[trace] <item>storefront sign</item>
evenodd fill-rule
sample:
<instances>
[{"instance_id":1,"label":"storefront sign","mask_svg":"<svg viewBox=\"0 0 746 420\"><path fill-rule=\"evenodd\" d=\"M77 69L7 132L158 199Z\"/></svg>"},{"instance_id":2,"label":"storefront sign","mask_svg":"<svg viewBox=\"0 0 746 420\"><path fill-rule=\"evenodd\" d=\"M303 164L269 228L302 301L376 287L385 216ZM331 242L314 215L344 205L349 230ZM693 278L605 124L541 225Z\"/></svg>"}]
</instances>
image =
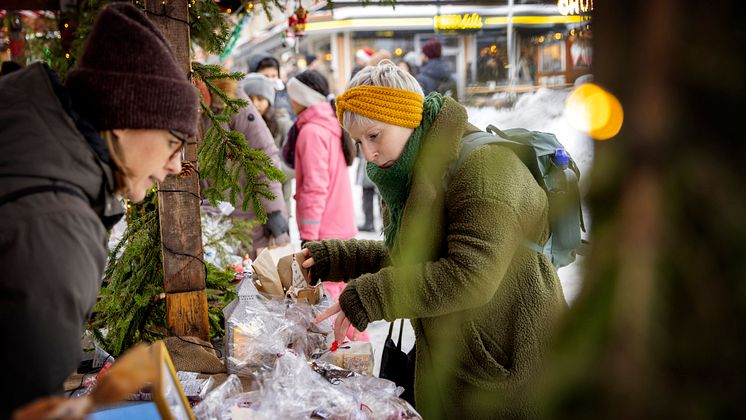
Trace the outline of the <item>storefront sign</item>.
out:
<instances>
[{"instance_id":1,"label":"storefront sign","mask_svg":"<svg viewBox=\"0 0 746 420\"><path fill-rule=\"evenodd\" d=\"M443 15L435 16L433 20L435 29L438 30L456 30L475 29L479 29L483 27L483 19L478 13L467 14L462 15Z\"/></svg>"},{"instance_id":2,"label":"storefront sign","mask_svg":"<svg viewBox=\"0 0 746 420\"><path fill-rule=\"evenodd\" d=\"M560 13L566 16L571 15L575 15L588 14L593 11L593 0L558 0L557 5Z\"/></svg>"}]
</instances>

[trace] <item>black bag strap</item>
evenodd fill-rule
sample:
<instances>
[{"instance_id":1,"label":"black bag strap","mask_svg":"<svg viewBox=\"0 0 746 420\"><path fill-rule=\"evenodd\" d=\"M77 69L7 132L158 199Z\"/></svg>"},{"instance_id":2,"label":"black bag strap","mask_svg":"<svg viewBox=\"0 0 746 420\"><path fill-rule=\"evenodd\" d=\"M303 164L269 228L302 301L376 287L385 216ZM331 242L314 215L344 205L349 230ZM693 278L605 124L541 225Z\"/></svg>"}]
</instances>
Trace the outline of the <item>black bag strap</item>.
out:
<instances>
[{"instance_id":1,"label":"black bag strap","mask_svg":"<svg viewBox=\"0 0 746 420\"><path fill-rule=\"evenodd\" d=\"M401 348L403 329L404 319L401 319L400 324L400 329L399 334L398 341L399 342L395 343L398 350L401 350ZM388 330L387 340L391 339L393 332L393 328L395 321L390 323L389 332Z\"/></svg>"},{"instance_id":2,"label":"black bag strap","mask_svg":"<svg viewBox=\"0 0 746 420\"><path fill-rule=\"evenodd\" d=\"M8 193L0 198L0 206L7 204L7 203L15 201L26 196L46 192L54 192L63 193L75 196L82 199L87 203L89 202L86 196L74 188L63 185L54 184L56 185L49 184L51 185L42 185L27 187Z\"/></svg>"}]
</instances>

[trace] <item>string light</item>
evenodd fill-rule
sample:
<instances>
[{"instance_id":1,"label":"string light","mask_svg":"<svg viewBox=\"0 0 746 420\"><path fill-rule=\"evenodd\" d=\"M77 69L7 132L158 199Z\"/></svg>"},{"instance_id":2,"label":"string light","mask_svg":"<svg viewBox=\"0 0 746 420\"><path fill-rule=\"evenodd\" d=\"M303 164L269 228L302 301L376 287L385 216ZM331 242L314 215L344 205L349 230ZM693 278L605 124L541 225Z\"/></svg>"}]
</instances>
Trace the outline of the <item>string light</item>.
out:
<instances>
[{"instance_id":1,"label":"string light","mask_svg":"<svg viewBox=\"0 0 746 420\"><path fill-rule=\"evenodd\" d=\"M612 94L596 84L590 83L585 83L574 89L567 98L564 112L569 123L577 129L586 133L591 137L597 140L607 140L617 135L623 125L624 113L620 101Z\"/></svg>"},{"instance_id":2,"label":"string light","mask_svg":"<svg viewBox=\"0 0 746 420\"><path fill-rule=\"evenodd\" d=\"M65 23L64 26L64 28L69 28L69 24L67 23Z\"/></svg>"},{"instance_id":3,"label":"string light","mask_svg":"<svg viewBox=\"0 0 746 420\"><path fill-rule=\"evenodd\" d=\"M70 58L70 54L69 53L65 53L65 58L68 59Z\"/></svg>"}]
</instances>

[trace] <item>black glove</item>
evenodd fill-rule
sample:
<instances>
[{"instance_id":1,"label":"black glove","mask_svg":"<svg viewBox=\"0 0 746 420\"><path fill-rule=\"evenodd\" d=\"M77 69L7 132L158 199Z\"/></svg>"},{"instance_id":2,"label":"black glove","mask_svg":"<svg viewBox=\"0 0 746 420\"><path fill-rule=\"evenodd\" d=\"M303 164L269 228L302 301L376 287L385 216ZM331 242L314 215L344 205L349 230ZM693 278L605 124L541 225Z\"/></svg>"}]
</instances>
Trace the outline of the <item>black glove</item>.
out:
<instances>
[{"instance_id":1,"label":"black glove","mask_svg":"<svg viewBox=\"0 0 746 420\"><path fill-rule=\"evenodd\" d=\"M272 236L276 238L280 237L283 234L289 233L289 228L288 219L282 215L281 211L279 210L268 214L266 226Z\"/></svg>"}]
</instances>

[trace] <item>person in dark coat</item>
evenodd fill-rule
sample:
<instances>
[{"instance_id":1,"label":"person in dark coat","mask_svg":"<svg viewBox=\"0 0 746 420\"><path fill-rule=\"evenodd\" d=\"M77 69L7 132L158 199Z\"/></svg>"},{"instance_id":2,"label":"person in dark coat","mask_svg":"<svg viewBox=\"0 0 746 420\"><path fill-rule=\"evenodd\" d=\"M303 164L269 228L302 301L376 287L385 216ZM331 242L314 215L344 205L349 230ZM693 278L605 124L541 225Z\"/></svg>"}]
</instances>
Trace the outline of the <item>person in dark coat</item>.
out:
<instances>
[{"instance_id":1,"label":"person in dark coat","mask_svg":"<svg viewBox=\"0 0 746 420\"><path fill-rule=\"evenodd\" d=\"M0 335L4 344L0 348L4 379L0 383L0 419L8 418L19 407L39 398L62 392L65 378L76 370L81 356L80 340L98 294L107 257L107 232L124 214L119 197L140 202L154 183L181 172L182 151L188 137L196 135L199 110L198 94L177 62L167 41L150 20L135 5L117 2L104 7L96 18L82 54L64 83L45 64L38 62L0 78L0 268Z\"/></svg>"},{"instance_id":2,"label":"person in dark coat","mask_svg":"<svg viewBox=\"0 0 746 420\"><path fill-rule=\"evenodd\" d=\"M21 69L22 67L21 65L14 61L3 61L1 65L0 66L0 76L6 75L9 74L14 71Z\"/></svg>"},{"instance_id":3,"label":"person in dark coat","mask_svg":"<svg viewBox=\"0 0 746 420\"><path fill-rule=\"evenodd\" d=\"M424 43L422 47L421 61L425 64L420 68L416 77L425 95L435 91L445 93L443 87L453 82L453 73L448 62L442 59L442 45L437 39L433 38Z\"/></svg>"}]
</instances>

